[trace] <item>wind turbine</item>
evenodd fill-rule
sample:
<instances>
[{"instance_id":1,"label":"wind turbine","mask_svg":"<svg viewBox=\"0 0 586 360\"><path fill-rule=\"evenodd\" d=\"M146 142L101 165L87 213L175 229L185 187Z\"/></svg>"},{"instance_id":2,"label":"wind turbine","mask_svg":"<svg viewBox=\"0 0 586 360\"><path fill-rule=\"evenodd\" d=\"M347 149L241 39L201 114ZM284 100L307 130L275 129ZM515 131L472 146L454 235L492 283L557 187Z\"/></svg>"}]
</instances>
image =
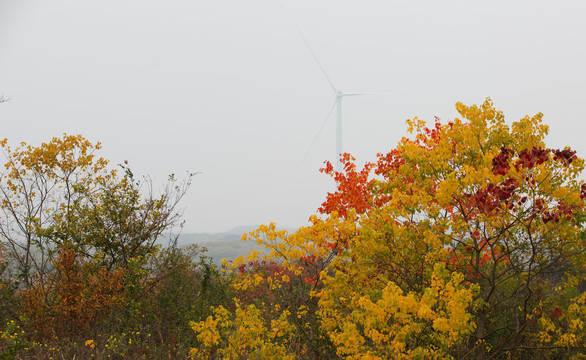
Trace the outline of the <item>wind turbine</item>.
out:
<instances>
[{"instance_id":1,"label":"wind turbine","mask_svg":"<svg viewBox=\"0 0 586 360\"><path fill-rule=\"evenodd\" d=\"M342 165L339 159L340 156L343 152L343 134L342 111L342 98L349 96L374 95L398 95L394 93L366 92L357 92L345 93L336 88L314 52L308 42L300 28L298 27L299 32L310 52L333 90L336 97L333 105L325 119L313 142L307 152L304 158L305 158L322 130L334 107L336 107L336 169L338 172L342 172Z\"/></svg>"}]
</instances>

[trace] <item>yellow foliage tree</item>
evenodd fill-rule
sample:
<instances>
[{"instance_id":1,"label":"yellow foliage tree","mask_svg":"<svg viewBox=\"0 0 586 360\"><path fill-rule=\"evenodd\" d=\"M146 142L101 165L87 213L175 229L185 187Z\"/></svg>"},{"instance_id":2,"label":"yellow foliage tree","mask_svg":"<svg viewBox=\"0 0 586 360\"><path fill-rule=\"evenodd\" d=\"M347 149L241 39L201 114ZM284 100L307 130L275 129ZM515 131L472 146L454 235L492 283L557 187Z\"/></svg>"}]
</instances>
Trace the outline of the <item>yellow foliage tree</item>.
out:
<instances>
[{"instance_id":1,"label":"yellow foliage tree","mask_svg":"<svg viewBox=\"0 0 586 360\"><path fill-rule=\"evenodd\" d=\"M54 267L53 261L59 247L74 248L77 254L107 263L109 268L115 265L127 266L131 258L145 255L149 252L158 236L179 222L179 215L174 209L190 185L191 174L185 182L179 182L172 176L163 194L155 197L150 179L137 180L126 164L122 166L122 176L115 170L108 168L108 161L94 154L101 149L100 143L94 144L79 135L64 135L36 147L22 143L17 148L11 148L6 139L0 141L6 159L5 170L0 176L0 236L26 288L36 281L44 282Z\"/></svg>"},{"instance_id":2,"label":"yellow foliage tree","mask_svg":"<svg viewBox=\"0 0 586 360\"><path fill-rule=\"evenodd\" d=\"M460 103L455 106L463 118L444 124L438 121L429 129L418 119L408 120L409 130L415 134L413 139L403 138L395 150L380 156L376 164L367 164L365 168L374 170L374 176L353 188L367 188L370 195L358 199L363 210L359 222L359 232L341 258L332 265L341 288L336 295L348 298L348 294L362 294L387 288L390 281L405 293L423 294L430 290L431 270L441 263L452 273L464 275L461 285L476 293L467 310L473 315L474 336L467 340L466 331L459 332L460 344L452 342L447 353L458 357L549 356L584 351L584 338L578 314L584 311L580 283L584 276L584 202L586 187L579 177L585 163L570 149L547 149L544 140L548 127L542 123L541 113L507 125L502 114L487 100L480 106L466 106ZM344 211L353 203L347 191L327 195L326 208ZM328 171L347 189L346 179L355 179L352 167L346 166L346 175ZM542 342L548 338L543 332L548 322L557 324L548 345ZM412 341L406 345L406 353L416 350L418 344ZM355 300L346 311L355 312L359 304ZM417 336L418 341L426 340L426 336Z\"/></svg>"},{"instance_id":3,"label":"yellow foliage tree","mask_svg":"<svg viewBox=\"0 0 586 360\"><path fill-rule=\"evenodd\" d=\"M296 342L310 339L301 335L309 329L291 320L314 316L316 320L312 333L321 332L337 357L350 359L487 358L521 357L542 358L577 356L585 351L584 315L586 311L583 284L585 270L584 231L586 184L579 178L585 163L570 149L548 149L544 142L549 128L542 123L542 113L507 124L488 98L481 106L455 105L462 118L443 124L438 120L430 127L417 118L407 121L412 138L403 138L393 150L358 171L351 156L343 154L344 171L336 172L328 162L322 171L331 175L338 184L337 190L329 194L321 208L322 218L312 217L310 225L293 234L276 231L274 225L264 227L244 237L267 246L266 260L276 262L294 276L284 276L283 272L263 273L246 269L260 254L234 262L232 270L236 274L235 287L241 290L264 288L274 302L280 298L273 289L285 286L302 291L304 302L287 301L290 321L295 327ZM294 352L299 358L307 357L306 346L298 346ZM266 305L265 321L280 314ZM307 277L311 286L305 287L293 277Z\"/></svg>"},{"instance_id":4,"label":"yellow foliage tree","mask_svg":"<svg viewBox=\"0 0 586 360\"><path fill-rule=\"evenodd\" d=\"M55 224L55 216L59 213L67 213L73 203L81 201L96 190L98 181L115 176L115 172L111 172L106 169L107 161L100 157L96 157L94 153L102 147L99 143L93 144L81 136L64 135L63 138L55 138L36 147L22 143L16 148L9 147L7 139L3 139L0 143L6 157L5 170L0 176L0 234L12 261L16 263L19 275L26 287L30 286L36 281L45 281L47 273L51 270L56 248L55 244L47 235L46 230Z\"/></svg>"}]
</instances>

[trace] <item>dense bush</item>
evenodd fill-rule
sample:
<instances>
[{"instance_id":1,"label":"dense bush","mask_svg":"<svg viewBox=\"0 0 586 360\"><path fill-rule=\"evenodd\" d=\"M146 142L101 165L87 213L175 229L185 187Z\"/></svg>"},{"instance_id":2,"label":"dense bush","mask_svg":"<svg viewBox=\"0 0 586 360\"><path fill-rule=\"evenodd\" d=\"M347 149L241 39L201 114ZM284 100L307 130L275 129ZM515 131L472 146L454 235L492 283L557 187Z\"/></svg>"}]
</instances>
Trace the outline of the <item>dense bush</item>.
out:
<instances>
[{"instance_id":1,"label":"dense bush","mask_svg":"<svg viewBox=\"0 0 586 360\"><path fill-rule=\"evenodd\" d=\"M7 158L6 171L0 176L0 235L2 239L0 254L0 355L6 358L71 358L75 357L144 358L185 358L191 344L197 342L188 321L203 319L210 314L210 305L225 304L230 296L226 279L206 255L203 248L178 249L173 240L165 249L156 244L163 234L182 222L175 208L189 186L192 174L183 182L172 176L161 194L156 195L148 178L136 179L127 164L121 165L121 171L108 169L106 160L95 155L100 148L81 137L64 135L38 147L22 144L16 149L9 148L6 140L0 142Z\"/></svg>"},{"instance_id":2,"label":"dense bush","mask_svg":"<svg viewBox=\"0 0 586 360\"><path fill-rule=\"evenodd\" d=\"M71 251L63 250L58 257L50 284L40 285L25 289L2 288L2 325L0 335L0 354L6 358L48 359L62 356L66 358L95 356L105 358L171 358L184 359L197 340L189 325L192 320L202 320L211 314L210 306L229 306L230 292L226 278L205 254L205 250L194 247L183 249L170 246L163 249L156 249L148 256L131 264L130 269L99 267L75 257Z\"/></svg>"}]
</instances>

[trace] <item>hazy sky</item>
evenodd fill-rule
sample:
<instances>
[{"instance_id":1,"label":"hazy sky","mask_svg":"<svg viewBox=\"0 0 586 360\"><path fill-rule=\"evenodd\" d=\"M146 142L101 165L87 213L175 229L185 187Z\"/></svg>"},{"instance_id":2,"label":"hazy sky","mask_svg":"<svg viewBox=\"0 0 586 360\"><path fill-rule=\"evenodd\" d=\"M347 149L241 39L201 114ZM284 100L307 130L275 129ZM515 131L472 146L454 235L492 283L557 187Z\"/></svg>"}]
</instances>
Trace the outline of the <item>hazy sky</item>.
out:
<instances>
[{"instance_id":1,"label":"hazy sky","mask_svg":"<svg viewBox=\"0 0 586 360\"><path fill-rule=\"evenodd\" d=\"M344 98L344 148L362 162L374 159L376 153L390 150L405 133L404 120L415 116L431 121L435 115L447 121L456 117L454 103L479 104L489 95L510 121L542 111L550 128L550 147L572 146L585 156L586 105L586 4L582 1L316 1L99 0L0 0L0 93L12 99L0 106L1 134L14 144L24 141L37 145L63 133L78 134L104 145L102 154L116 164L128 159L135 173L148 174L163 182L167 174L201 171L184 201L186 232L219 232L236 226L275 222L283 228L303 225L333 187L332 180L317 171L324 161L335 158L335 120L332 116L305 160L301 162L334 101L334 94L306 47L296 27L301 28L336 87L344 91L400 92L404 95Z\"/></svg>"}]
</instances>

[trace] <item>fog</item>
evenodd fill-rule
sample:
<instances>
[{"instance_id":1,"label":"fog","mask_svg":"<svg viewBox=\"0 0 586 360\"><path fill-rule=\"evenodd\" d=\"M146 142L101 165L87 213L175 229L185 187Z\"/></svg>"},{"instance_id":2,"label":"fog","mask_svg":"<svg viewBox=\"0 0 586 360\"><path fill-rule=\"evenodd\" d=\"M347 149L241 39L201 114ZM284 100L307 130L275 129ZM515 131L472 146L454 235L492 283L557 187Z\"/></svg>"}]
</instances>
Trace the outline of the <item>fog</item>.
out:
<instances>
[{"instance_id":1,"label":"fog","mask_svg":"<svg viewBox=\"0 0 586 360\"><path fill-rule=\"evenodd\" d=\"M272 222L288 228L304 225L334 185L329 177L318 172L324 161L335 159L335 115L331 116L308 153L309 149L336 97L305 44L297 28L301 29L335 86L342 91L395 92L401 95L348 97L343 100L344 150L354 155L360 163L374 159L377 152L389 151L406 132L405 119L416 116L432 122L435 115L447 121L457 116L454 103L480 104L489 96L510 122L541 111L550 127L549 145L553 147L571 146L585 157L584 146L586 82L586 23L584 2L518 1L267 1L33 0L0 0L0 94L11 99L0 105L1 135L14 144L24 141L37 145L63 133L80 134L103 145L102 155L114 165L128 160L135 174L150 175L162 184L170 172L180 177L189 172L200 172L183 202L186 232L219 232L238 226Z\"/></svg>"}]
</instances>

